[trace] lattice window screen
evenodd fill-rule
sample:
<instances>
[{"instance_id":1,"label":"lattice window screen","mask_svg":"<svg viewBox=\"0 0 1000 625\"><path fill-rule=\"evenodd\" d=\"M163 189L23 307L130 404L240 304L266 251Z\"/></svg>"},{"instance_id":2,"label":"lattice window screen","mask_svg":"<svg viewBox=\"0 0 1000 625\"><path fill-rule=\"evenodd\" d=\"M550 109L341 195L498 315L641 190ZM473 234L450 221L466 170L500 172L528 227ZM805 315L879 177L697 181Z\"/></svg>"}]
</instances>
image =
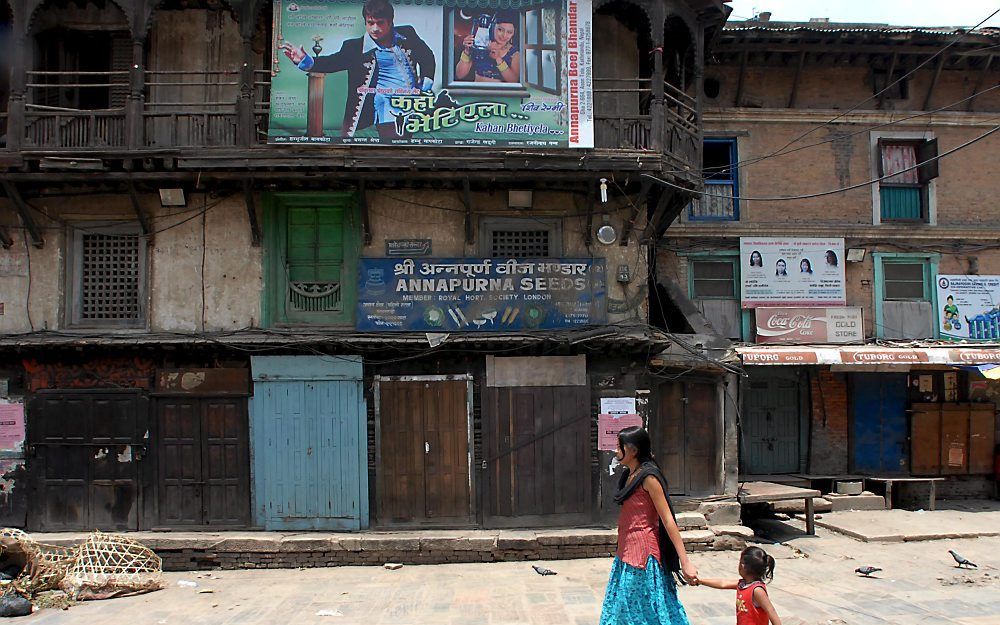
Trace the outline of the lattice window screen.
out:
<instances>
[{"instance_id":1,"label":"lattice window screen","mask_svg":"<svg viewBox=\"0 0 1000 625\"><path fill-rule=\"evenodd\" d=\"M80 273L79 277L80 321L141 321L143 317L141 304L142 286L141 240L137 235L83 233L80 239Z\"/></svg>"},{"instance_id":2,"label":"lattice window screen","mask_svg":"<svg viewBox=\"0 0 1000 625\"><path fill-rule=\"evenodd\" d=\"M491 250L491 256L503 258L515 257L550 257L550 231L546 229L532 230L507 230L499 229L492 231Z\"/></svg>"}]
</instances>

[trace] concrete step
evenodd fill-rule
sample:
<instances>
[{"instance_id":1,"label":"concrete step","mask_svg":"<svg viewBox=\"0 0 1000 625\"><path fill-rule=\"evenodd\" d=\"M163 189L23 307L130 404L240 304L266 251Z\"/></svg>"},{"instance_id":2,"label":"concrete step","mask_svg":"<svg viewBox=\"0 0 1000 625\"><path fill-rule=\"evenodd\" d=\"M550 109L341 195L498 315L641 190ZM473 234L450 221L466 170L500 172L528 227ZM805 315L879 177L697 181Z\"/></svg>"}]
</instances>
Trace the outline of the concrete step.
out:
<instances>
[{"instance_id":1,"label":"concrete step","mask_svg":"<svg viewBox=\"0 0 1000 625\"><path fill-rule=\"evenodd\" d=\"M866 491L859 495L841 495L834 493L827 494L824 498L831 502L831 512L847 510L885 510L885 498Z\"/></svg>"},{"instance_id":2,"label":"concrete step","mask_svg":"<svg viewBox=\"0 0 1000 625\"><path fill-rule=\"evenodd\" d=\"M799 514L805 512L805 502L802 498L795 500L789 500L777 502L771 505L774 512L789 514ZM832 503L827 499L823 497L813 497L814 511L817 513L828 512L832 510Z\"/></svg>"}]
</instances>

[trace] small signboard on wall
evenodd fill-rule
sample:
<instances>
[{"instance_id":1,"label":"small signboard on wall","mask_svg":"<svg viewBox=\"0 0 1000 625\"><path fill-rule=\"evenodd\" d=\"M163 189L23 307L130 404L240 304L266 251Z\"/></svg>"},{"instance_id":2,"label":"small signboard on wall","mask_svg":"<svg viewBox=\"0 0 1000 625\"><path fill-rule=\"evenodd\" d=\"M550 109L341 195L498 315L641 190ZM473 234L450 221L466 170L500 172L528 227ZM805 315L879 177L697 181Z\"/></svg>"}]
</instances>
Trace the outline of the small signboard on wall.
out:
<instances>
[{"instance_id":1,"label":"small signboard on wall","mask_svg":"<svg viewBox=\"0 0 1000 625\"><path fill-rule=\"evenodd\" d=\"M626 428L635 426L642 427L643 424L641 416L637 414L599 414L598 448L602 451L614 451L617 447L617 438L620 431Z\"/></svg>"}]
</instances>

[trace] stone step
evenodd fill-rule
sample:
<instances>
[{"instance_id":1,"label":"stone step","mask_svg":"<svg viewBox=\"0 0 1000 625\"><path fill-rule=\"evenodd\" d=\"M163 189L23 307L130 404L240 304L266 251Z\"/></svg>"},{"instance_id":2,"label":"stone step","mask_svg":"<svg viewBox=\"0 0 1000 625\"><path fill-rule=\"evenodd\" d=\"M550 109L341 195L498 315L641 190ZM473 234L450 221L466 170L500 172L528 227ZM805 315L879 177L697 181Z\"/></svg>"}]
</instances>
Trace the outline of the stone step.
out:
<instances>
[{"instance_id":1,"label":"stone step","mask_svg":"<svg viewBox=\"0 0 1000 625\"><path fill-rule=\"evenodd\" d=\"M741 519L741 505L735 501L715 501L713 502L704 502L700 504L697 511L704 515L709 525L736 525L740 523Z\"/></svg>"},{"instance_id":2,"label":"stone step","mask_svg":"<svg viewBox=\"0 0 1000 625\"><path fill-rule=\"evenodd\" d=\"M676 514L676 521L678 526L681 530L708 529L708 523L705 516L698 512L681 512Z\"/></svg>"},{"instance_id":3,"label":"stone step","mask_svg":"<svg viewBox=\"0 0 1000 625\"><path fill-rule=\"evenodd\" d=\"M835 493L826 494L825 498L831 503L831 512L850 510L885 510L885 504L884 497L867 492L857 495L839 495Z\"/></svg>"},{"instance_id":4,"label":"stone step","mask_svg":"<svg viewBox=\"0 0 1000 625\"><path fill-rule=\"evenodd\" d=\"M805 503L804 499L799 499L795 500L789 500L776 502L771 505L774 512L789 514L799 514L805 512ZM821 497L813 497L814 512L819 513L828 512L832 510L832 505L829 499Z\"/></svg>"}]
</instances>

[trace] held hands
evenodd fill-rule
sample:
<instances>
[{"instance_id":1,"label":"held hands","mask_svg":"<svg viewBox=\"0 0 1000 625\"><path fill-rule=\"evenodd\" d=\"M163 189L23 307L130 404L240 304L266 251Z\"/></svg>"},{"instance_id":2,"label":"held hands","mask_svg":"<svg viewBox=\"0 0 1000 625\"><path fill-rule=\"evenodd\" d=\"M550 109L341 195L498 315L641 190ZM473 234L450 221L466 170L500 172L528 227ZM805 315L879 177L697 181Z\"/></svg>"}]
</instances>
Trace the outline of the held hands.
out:
<instances>
[{"instance_id":1,"label":"held hands","mask_svg":"<svg viewBox=\"0 0 1000 625\"><path fill-rule=\"evenodd\" d=\"M471 34L467 36L463 39L464 50L468 53L471 49L474 43L474 38Z\"/></svg>"},{"instance_id":2,"label":"held hands","mask_svg":"<svg viewBox=\"0 0 1000 625\"><path fill-rule=\"evenodd\" d=\"M697 568L689 561L685 560L682 564L681 572L686 581L693 586L699 585Z\"/></svg>"},{"instance_id":3,"label":"held hands","mask_svg":"<svg viewBox=\"0 0 1000 625\"><path fill-rule=\"evenodd\" d=\"M284 42L280 47L286 56L288 58L297 65L302 62L306 55L304 48L300 45L297 49L292 43Z\"/></svg>"}]
</instances>

